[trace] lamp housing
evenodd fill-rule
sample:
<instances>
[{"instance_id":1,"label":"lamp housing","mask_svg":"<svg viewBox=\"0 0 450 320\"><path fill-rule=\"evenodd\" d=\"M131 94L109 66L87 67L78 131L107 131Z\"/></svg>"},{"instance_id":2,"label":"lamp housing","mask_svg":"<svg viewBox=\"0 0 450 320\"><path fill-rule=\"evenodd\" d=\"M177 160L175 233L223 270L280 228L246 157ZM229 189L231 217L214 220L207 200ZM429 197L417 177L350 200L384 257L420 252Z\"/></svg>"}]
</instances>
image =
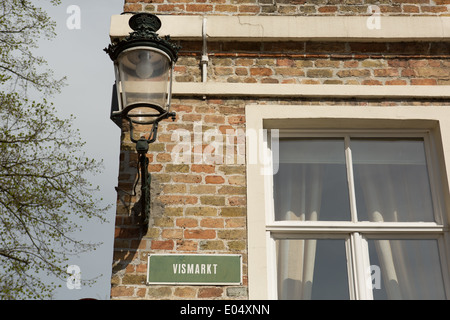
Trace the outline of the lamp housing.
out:
<instances>
[{"instance_id":1,"label":"lamp housing","mask_svg":"<svg viewBox=\"0 0 450 320\"><path fill-rule=\"evenodd\" d=\"M114 63L115 75L115 89L117 96L116 104L111 111L111 119L117 123L120 118L126 118L133 124L151 124L174 115L170 111L170 103L173 74L173 67L178 58L178 51L180 47L171 41L170 36L160 37L156 32L161 28L161 20L156 16L149 13L136 13L129 20L129 25L134 31L122 40L109 45L105 50Z\"/></svg>"}]
</instances>

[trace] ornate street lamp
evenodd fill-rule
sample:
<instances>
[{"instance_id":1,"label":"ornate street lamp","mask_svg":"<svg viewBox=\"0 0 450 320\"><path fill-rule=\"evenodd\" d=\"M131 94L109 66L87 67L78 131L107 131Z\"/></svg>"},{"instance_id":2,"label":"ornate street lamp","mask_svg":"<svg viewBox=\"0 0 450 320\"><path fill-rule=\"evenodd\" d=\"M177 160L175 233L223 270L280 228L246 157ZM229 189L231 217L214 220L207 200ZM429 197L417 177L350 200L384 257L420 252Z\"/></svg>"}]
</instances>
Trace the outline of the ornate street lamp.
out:
<instances>
[{"instance_id":1,"label":"ornate street lamp","mask_svg":"<svg viewBox=\"0 0 450 320\"><path fill-rule=\"evenodd\" d=\"M161 20L156 16L149 13L136 13L129 20L129 25L134 31L121 41L111 44L104 50L114 62L116 82L114 91L117 95L117 104L112 108L111 117L114 121L128 120L130 128L130 138L136 145L136 149L139 154L139 163L138 172L141 176L142 204L142 212L146 224L148 224L150 203L150 175L148 171L148 160L146 156L150 143L154 142L157 136L158 124L161 120L169 118L175 119L175 113L170 111L170 106L173 72L173 66L178 57L179 46L170 41L170 36L160 37L156 32L161 28ZM151 128L147 137L142 135L137 140L134 136L134 126L150 124Z\"/></svg>"}]
</instances>

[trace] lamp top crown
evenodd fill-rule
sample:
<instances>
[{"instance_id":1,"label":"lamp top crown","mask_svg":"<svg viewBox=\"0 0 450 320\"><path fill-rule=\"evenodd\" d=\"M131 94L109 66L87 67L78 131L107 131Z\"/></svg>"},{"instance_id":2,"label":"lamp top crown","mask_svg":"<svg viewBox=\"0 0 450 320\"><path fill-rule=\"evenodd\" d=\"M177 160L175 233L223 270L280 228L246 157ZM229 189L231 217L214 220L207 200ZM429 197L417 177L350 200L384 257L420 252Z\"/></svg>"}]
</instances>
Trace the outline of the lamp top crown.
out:
<instances>
[{"instance_id":1,"label":"lamp top crown","mask_svg":"<svg viewBox=\"0 0 450 320\"><path fill-rule=\"evenodd\" d=\"M140 30L144 31L144 29L147 31L154 32L158 31L161 27L161 20L156 16L152 14L148 13L139 13L132 16L129 21L129 25L134 31L138 31Z\"/></svg>"},{"instance_id":2,"label":"lamp top crown","mask_svg":"<svg viewBox=\"0 0 450 320\"><path fill-rule=\"evenodd\" d=\"M141 46L147 46L156 48L161 50L168 54L172 61L172 62L176 62L178 58L178 52L181 48L177 43L172 42L169 35L161 37L156 33L161 27L162 24L160 20L156 15L143 12L132 15L129 20L129 25L134 31L122 40L116 43L111 44L103 50L108 54L113 61L116 60L120 53L129 48Z\"/></svg>"}]
</instances>

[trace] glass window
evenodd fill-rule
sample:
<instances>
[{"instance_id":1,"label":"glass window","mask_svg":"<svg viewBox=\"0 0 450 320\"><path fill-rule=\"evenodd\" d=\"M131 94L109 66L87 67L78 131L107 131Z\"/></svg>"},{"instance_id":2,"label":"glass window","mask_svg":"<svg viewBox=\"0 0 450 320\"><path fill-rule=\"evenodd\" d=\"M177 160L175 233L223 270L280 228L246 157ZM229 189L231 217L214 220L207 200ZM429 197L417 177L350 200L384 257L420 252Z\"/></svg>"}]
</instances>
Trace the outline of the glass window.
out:
<instances>
[{"instance_id":1,"label":"glass window","mask_svg":"<svg viewBox=\"0 0 450 320\"><path fill-rule=\"evenodd\" d=\"M344 138L339 139L281 139L279 143L279 163L278 170L274 177L274 191L275 221L291 220L310 221L349 221L351 217L350 212L344 148Z\"/></svg>"},{"instance_id":2,"label":"glass window","mask_svg":"<svg viewBox=\"0 0 450 320\"><path fill-rule=\"evenodd\" d=\"M289 300L294 299L301 299L305 300L314 299L322 300L331 299L336 300L349 299L348 275L346 257L345 240L325 239L291 239L287 240L277 240L278 290L278 294L279 298Z\"/></svg>"},{"instance_id":3,"label":"glass window","mask_svg":"<svg viewBox=\"0 0 450 320\"><path fill-rule=\"evenodd\" d=\"M433 208L423 139L357 139L351 140L351 144L355 181L355 189L358 217L358 221L394 222L434 221Z\"/></svg>"},{"instance_id":4,"label":"glass window","mask_svg":"<svg viewBox=\"0 0 450 320\"><path fill-rule=\"evenodd\" d=\"M440 187L431 185L431 173L436 176L437 166L433 166L432 150L428 143L427 133L409 134L405 137L395 134L389 137L359 131L349 134L338 134L319 138L303 137L299 134L295 137L284 137L279 140L278 170L273 177L273 230L268 223L267 229L271 233L276 253L276 288L278 299L446 299L449 291L444 271L448 272L446 253L439 250L443 245L446 228L436 221L443 221L435 202L440 196L434 194ZM366 273L369 266L372 274Z\"/></svg>"},{"instance_id":5,"label":"glass window","mask_svg":"<svg viewBox=\"0 0 450 320\"><path fill-rule=\"evenodd\" d=\"M393 300L406 299L410 300L445 299L445 295L438 244L436 240L369 240L370 264L377 267L373 268L372 285L374 299L391 299Z\"/></svg>"}]
</instances>

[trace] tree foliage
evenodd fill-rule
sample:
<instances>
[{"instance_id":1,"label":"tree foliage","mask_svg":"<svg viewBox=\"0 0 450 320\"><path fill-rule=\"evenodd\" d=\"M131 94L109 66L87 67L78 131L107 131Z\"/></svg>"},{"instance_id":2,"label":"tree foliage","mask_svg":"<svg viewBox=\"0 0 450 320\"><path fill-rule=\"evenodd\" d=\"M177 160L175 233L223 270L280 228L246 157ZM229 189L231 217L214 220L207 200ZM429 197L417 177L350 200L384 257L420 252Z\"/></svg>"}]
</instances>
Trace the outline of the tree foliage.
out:
<instances>
[{"instance_id":1,"label":"tree foliage","mask_svg":"<svg viewBox=\"0 0 450 320\"><path fill-rule=\"evenodd\" d=\"M3 0L0 5L0 80L2 85L8 90L25 92L31 86L39 90L44 94L51 94L59 91L63 83L64 79L56 80L53 77L53 72L49 69L43 69L46 65L45 59L34 54L32 50L37 48L40 39L52 39L55 35L54 29L56 24L49 18L45 11L36 6L29 0ZM60 0L49 1L55 5L59 4ZM41 1L32 1L37 4Z\"/></svg>"},{"instance_id":2,"label":"tree foliage","mask_svg":"<svg viewBox=\"0 0 450 320\"><path fill-rule=\"evenodd\" d=\"M83 143L77 131L71 127L74 118L64 119L57 118L55 107L44 98L57 93L64 84L64 79L55 80L44 59L33 54L33 48L37 47L39 38L53 38L55 25L43 10L35 5L40 1L20 0L3 0L0 6L0 299L50 298L55 285L41 281L38 273L51 273L63 279L67 277L65 264L70 254L75 254L95 248L95 244L84 243L74 239L73 234L81 228L76 222L80 218L101 220L106 208L100 208L95 197L97 188L92 187L85 175L96 173L100 170L100 163L82 155ZM39 102L26 99L30 87L38 91L43 98ZM55 6L60 0L52 0Z\"/></svg>"}]
</instances>

